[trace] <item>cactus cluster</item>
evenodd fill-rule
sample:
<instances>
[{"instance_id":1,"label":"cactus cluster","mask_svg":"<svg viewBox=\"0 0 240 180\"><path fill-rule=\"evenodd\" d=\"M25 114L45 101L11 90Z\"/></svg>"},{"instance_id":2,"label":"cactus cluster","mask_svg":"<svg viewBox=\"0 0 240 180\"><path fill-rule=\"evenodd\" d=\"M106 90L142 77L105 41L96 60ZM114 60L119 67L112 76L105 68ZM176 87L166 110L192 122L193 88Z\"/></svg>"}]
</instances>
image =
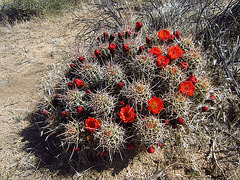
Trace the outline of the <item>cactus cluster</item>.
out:
<instances>
[{"instance_id":1,"label":"cactus cluster","mask_svg":"<svg viewBox=\"0 0 240 180\"><path fill-rule=\"evenodd\" d=\"M69 65L69 72L64 82L57 87L55 96L49 98L42 108L43 115L45 119L47 133L54 134L60 138L63 146L72 146L75 153L79 153L89 148L98 155L106 154L110 155L128 148L141 147L140 149L148 148L148 152L154 152L154 147L167 141L170 134L191 123L191 119L194 115L209 112L211 109L209 101L214 102L214 93L210 81L207 76L203 74L204 68L206 61L200 50L195 48L194 44L189 37L182 37L179 31L168 30L164 29L144 37L145 32L142 28L143 24L138 21L134 27L130 27L123 32L112 33L110 35L106 32L96 38L92 51L74 59Z\"/></svg>"}]
</instances>

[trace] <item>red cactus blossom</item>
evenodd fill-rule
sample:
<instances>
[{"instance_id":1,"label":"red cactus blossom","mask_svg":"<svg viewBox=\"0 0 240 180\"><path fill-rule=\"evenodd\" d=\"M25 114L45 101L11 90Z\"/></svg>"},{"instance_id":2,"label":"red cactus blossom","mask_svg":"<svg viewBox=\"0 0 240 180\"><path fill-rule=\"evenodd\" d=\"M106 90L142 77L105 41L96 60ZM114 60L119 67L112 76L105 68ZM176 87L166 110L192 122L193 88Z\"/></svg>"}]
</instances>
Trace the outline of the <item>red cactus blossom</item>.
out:
<instances>
[{"instance_id":1,"label":"red cactus blossom","mask_svg":"<svg viewBox=\"0 0 240 180\"><path fill-rule=\"evenodd\" d=\"M80 150L80 148L76 147L74 150L74 151L79 152Z\"/></svg>"},{"instance_id":2,"label":"red cactus blossom","mask_svg":"<svg viewBox=\"0 0 240 180\"><path fill-rule=\"evenodd\" d=\"M117 85L118 89L121 90L123 89L124 84L121 82L120 81Z\"/></svg>"},{"instance_id":3,"label":"red cactus blossom","mask_svg":"<svg viewBox=\"0 0 240 180\"><path fill-rule=\"evenodd\" d=\"M98 41L101 41L101 37L99 35L97 38Z\"/></svg>"},{"instance_id":4,"label":"red cactus blossom","mask_svg":"<svg viewBox=\"0 0 240 180\"><path fill-rule=\"evenodd\" d=\"M143 25L142 22L137 22L136 24L135 31L137 31L137 32L141 29Z\"/></svg>"},{"instance_id":5,"label":"red cactus blossom","mask_svg":"<svg viewBox=\"0 0 240 180\"><path fill-rule=\"evenodd\" d=\"M95 50L95 54L97 58L100 58L101 56L101 52L99 50Z\"/></svg>"},{"instance_id":6,"label":"red cactus blossom","mask_svg":"<svg viewBox=\"0 0 240 180\"><path fill-rule=\"evenodd\" d=\"M118 104L120 106L124 106L125 105L124 101L119 101Z\"/></svg>"},{"instance_id":7,"label":"red cactus blossom","mask_svg":"<svg viewBox=\"0 0 240 180\"><path fill-rule=\"evenodd\" d=\"M89 95L93 92L89 89L87 91L86 89L86 94Z\"/></svg>"},{"instance_id":8,"label":"red cactus blossom","mask_svg":"<svg viewBox=\"0 0 240 180\"><path fill-rule=\"evenodd\" d=\"M151 46L152 42L150 38L148 37L146 37L146 44L149 46Z\"/></svg>"},{"instance_id":9,"label":"red cactus blossom","mask_svg":"<svg viewBox=\"0 0 240 180\"><path fill-rule=\"evenodd\" d=\"M70 67L73 68L75 66L72 62L72 64L70 64Z\"/></svg>"},{"instance_id":10,"label":"red cactus blossom","mask_svg":"<svg viewBox=\"0 0 240 180\"><path fill-rule=\"evenodd\" d=\"M189 96L193 96L195 90L195 86L193 85L192 81L185 81L183 82L182 82L178 88L182 94L189 95Z\"/></svg>"},{"instance_id":11,"label":"red cactus blossom","mask_svg":"<svg viewBox=\"0 0 240 180\"><path fill-rule=\"evenodd\" d=\"M124 123L130 123L134 121L136 116L137 116L134 112L134 108L132 108L128 105L125 106L127 107L122 107L120 113L119 111L119 115L121 119Z\"/></svg>"},{"instance_id":12,"label":"red cactus blossom","mask_svg":"<svg viewBox=\"0 0 240 180\"><path fill-rule=\"evenodd\" d=\"M108 50L109 48L110 52L112 55L116 53L115 52L117 47L114 43L110 44L109 45Z\"/></svg>"},{"instance_id":13,"label":"red cactus blossom","mask_svg":"<svg viewBox=\"0 0 240 180\"><path fill-rule=\"evenodd\" d=\"M183 51L177 44L175 47L174 45L171 49L171 46L169 46L168 55L171 59L172 60L181 58L184 56L182 56L184 52Z\"/></svg>"},{"instance_id":14,"label":"red cactus blossom","mask_svg":"<svg viewBox=\"0 0 240 180\"><path fill-rule=\"evenodd\" d=\"M68 87L73 87L73 83L71 82L69 82L68 85Z\"/></svg>"},{"instance_id":15,"label":"red cactus blossom","mask_svg":"<svg viewBox=\"0 0 240 180\"><path fill-rule=\"evenodd\" d=\"M164 120L165 124L165 125L169 125L169 121L168 120Z\"/></svg>"},{"instance_id":16,"label":"red cactus blossom","mask_svg":"<svg viewBox=\"0 0 240 180\"><path fill-rule=\"evenodd\" d=\"M171 34L170 37L171 40L174 40L175 39L175 35L173 34Z\"/></svg>"},{"instance_id":17,"label":"red cactus blossom","mask_svg":"<svg viewBox=\"0 0 240 180\"><path fill-rule=\"evenodd\" d=\"M189 66L186 62L182 62L181 65L181 69L185 71L186 70L187 70Z\"/></svg>"},{"instance_id":18,"label":"red cactus blossom","mask_svg":"<svg viewBox=\"0 0 240 180\"><path fill-rule=\"evenodd\" d=\"M171 38L170 34L171 35L169 31L165 30L160 30L162 31L158 32L158 36L161 41L166 41L170 39Z\"/></svg>"},{"instance_id":19,"label":"red cactus blossom","mask_svg":"<svg viewBox=\"0 0 240 180\"><path fill-rule=\"evenodd\" d=\"M152 147L149 147L147 151L149 152L147 153L154 153L155 149L155 148L151 146Z\"/></svg>"},{"instance_id":20,"label":"red cactus blossom","mask_svg":"<svg viewBox=\"0 0 240 180\"><path fill-rule=\"evenodd\" d=\"M48 113L45 109L42 113L43 115L47 115Z\"/></svg>"},{"instance_id":21,"label":"red cactus blossom","mask_svg":"<svg viewBox=\"0 0 240 180\"><path fill-rule=\"evenodd\" d=\"M183 125L184 124L184 120L182 118L178 117L176 122L178 123L176 124L182 124Z\"/></svg>"},{"instance_id":22,"label":"red cactus blossom","mask_svg":"<svg viewBox=\"0 0 240 180\"><path fill-rule=\"evenodd\" d=\"M160 99L162 98L158 98L155 96L150 100L148 100L149 108L148 106L149 111L150 111L154 114L161 113L159 112L163 110L163 103L165 102Z\"/></svg>"},{"instance_id":23,"label":"red cactus blossom","mask_svg":"<svg viewBox=\"0 0 240 180\"><path fill-rule=\"evenodd\" d=\"M84 81L83 81L79 79L75 79L74 82L77 88L78 87L83 87L85 85Z\"/></svg>"},{"instance_id":24,"label":"red cactus blossom","mask_svg":"<svg viewBox=\"0 0 240 180\"><path fill-rule=\"evenodd\" d=\"M104 153L102 152L97 155L102 157L103 155L104 157Z\"/></svg>"},{"instance_id":25,"label":"red cactus blossom","mask_svg":"<svg viewBox=\"0 0 240 180\"><path fill-rule=\"evenodd\" d=\"M158 143L159 147L162 147L162 143L160 142Z\"/></svg>"},{"instance_id":26,"label":"red cactus blossom","mask_svg":"<svg viewBox=\"0 0 240 180\"><path fill-rule=\"evenodd\" d=\"M210 95L209 98L212 102L213 101L215 100L215 96L214 95Z\"/></svg>"},{"instance_id":27,"label":"red cactus blossom","mask_svg":"<svg viewBox=\"0 0 240 180\"><path fill-rule=\"evenodd\" d=\"M157 66L161 68L162 69L163 69L168 65L170 61L168 57L164 56L160 56L156 61L157 62Z\"/></svg>"},{"instance_id":28,"label":"red cactus blossom","mask_svg":"<svg viewBox=\"0 0 240 180\"><path fill-rule=\"evenodd\" d=\"M62 96L60 94L56 94L56 98L60 98Z\"/></svg>"},{"instance_id":29,"label":"red cactus blossom","mask_svg":"<svg viewBox=\"0 0 240 180\"><path fill-rule=\"evenodd\" d=\"M123 50L125 53L129 53L129 46L125 44L123 44Z\"/></svg>"},{"instance_id":30,"label":"red cactus blossom","mask_svg":"<svg viewBox=\"0 0 240 180\"><path fill-rule=\"evenodd\" d=\"M81 56L80 58L79 56L79 60L82 64L85 60L85 58Z\"/></svg>"},{"instance_id":31,"label":"red cactus blossom","mask_svg":"<svg viewBox=\"0 0 240 180\"><path fill-rule=\"evenodd\" d=\"M142 53L145 49L145 46L141 46L140 48L139 46L139 49L137 53L138 55Z\"/></svg>"},{"instance_id":32,"label":"red cactus blossom","mask_svg":"<svg viewBox=\"0 0 240 180\"><path fill-rule=\"evenodd\" d=\"M125 34L125 38L129 38L131 34L131 32L130 31L126 31Z\"/></svg>"},{"instance_id":33,"label":"red cactus blossom","mask_svg":"<svg viewBox=\"0 0 240 180\"><path fill-rule=\"evenodd\" d=\"M174 31L174 33L173 33L177 39L180 39L181 37L181 35L179 31Z\"/></svg>"},{"instance_id":34,"label":"red cactus blossom","mask_svg":"<svg viewBox=\"0 0 240 180\"><path fill-rule=\"evenodd\" d=\"M197 78L194 76L190 76L187 80L187 81L191 81L193 84L194 86L197 82Z\"/></svg>"},{"instance_id":35,"label":"red cactus blossom","mask_svg":"<svg viewBox=\"0 0 240 180\"><path fill-rule=\"evenodd\" d=\"M157 58L161 56L162 54L161 50L157 47L153 47L152 49L148 50L150 54L152 54L153 57Z\"/></svg>"},{"instance_id":36,"label":"red cactus blossom","mask_svg":"<svg viewBox=\"0 0 240 180\"><path fill-rule=\"evenodd\" d=\"M61 115L66 117L69 116L69 112L67 111L63 111L62 110Z\"/></svg>"},{"instance_id":37,"label":"red cactus blossom","mask_svg":"<svg viewBox=\"0 0 240 180\"><path fill-rule=\"evenodd\" d=\"M94 131L101 126L100 123L101 122L97 119L91 118L93 117L88 117L88 119L86 119L84 123L85 123L86 127L89 132L93 132Z\"/></svg>"},{"instance_id":38,"label":"red cactus blossom","mask_svg":"<svg viewBox=\"0 0 240 180\"><path fill-rule=\"evenodd\" d=\"M77 112L80 114L84 112L86 110L84 108L80 106L80 107L77 108Z\"/></svg>"},{"instance_id":39,"label":"red cactus blossom","mask_svg":"<svg viewBox=\"0 0 240 180\"><path fill-rule=\"evenodd\" d=\"M210 109L208 107L204 106L202 108L202 112L206 112Z\"/></svg>"}]
</instances>

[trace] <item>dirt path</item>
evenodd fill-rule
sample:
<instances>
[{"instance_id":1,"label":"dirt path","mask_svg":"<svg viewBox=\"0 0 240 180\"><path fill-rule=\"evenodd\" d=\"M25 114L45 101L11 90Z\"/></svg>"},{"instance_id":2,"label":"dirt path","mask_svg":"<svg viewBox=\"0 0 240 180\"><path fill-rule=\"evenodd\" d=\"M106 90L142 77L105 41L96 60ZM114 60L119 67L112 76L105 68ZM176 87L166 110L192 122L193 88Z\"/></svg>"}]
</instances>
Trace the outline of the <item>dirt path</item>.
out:
<instances>
[{"instance_id":1,"label":"dirt path","mask_svg":"<svg viewBox=\"0 0 240 180\"><path fill-rule=\"evenodd\" d=\"M29 123L23 118L36 107L37 102L40 98L39 94L42 94L41 84L40 82L43 75L51 70L51 64L61 62L65 56L70 53L74 45L75 36L78 32L77 28L70 28L69 26L73 21L73 14L66 14L60 17L41 19L37 18L30 21L17 24L13 26L0 27L0 111L0 177L4 179L18 177L17 179L23 179L30 173L31 169L35 168L33 157L31 155L21 151L23 144L21 142L22 138L17 134Z\"/></svg>"}]
</instances>

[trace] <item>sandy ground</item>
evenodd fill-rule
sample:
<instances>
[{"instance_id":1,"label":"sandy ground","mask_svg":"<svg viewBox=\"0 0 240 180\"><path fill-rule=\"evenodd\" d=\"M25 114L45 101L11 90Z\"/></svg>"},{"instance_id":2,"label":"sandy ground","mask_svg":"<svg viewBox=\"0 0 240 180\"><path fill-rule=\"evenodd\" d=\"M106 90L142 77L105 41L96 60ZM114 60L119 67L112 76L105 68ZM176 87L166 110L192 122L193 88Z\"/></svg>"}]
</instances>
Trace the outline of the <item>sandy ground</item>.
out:
<instances>
[{"instance_id":1,"label":"sandy ground","mask_svg":"<svg viewBox=\"0 0 240 180\"><path fill-rule=\"evenodd\" d=\"M10 177L10 178L19 177L16 179L25 179L24 177L32 173L35 167L33 158L31 155L21 151L24 143L20 141L24 138L18 135L21 131L21 130L30 124L24 119L30 112L34 110L40 98L39 94L43 93L41 86L41 79L45 73L49 72L53 63L57 63L63 60L66 55L71 52L76 35L78 31L77 27L75 28L70 28L69 24L73 22L73 14L68 14L60 17L41 19L37 18L31 21L19 23L13 26L0 26L0 100L0 162L0 177L4 179ZM30 169L30 172L25 170Z\"/></svg>"}]
</instances>

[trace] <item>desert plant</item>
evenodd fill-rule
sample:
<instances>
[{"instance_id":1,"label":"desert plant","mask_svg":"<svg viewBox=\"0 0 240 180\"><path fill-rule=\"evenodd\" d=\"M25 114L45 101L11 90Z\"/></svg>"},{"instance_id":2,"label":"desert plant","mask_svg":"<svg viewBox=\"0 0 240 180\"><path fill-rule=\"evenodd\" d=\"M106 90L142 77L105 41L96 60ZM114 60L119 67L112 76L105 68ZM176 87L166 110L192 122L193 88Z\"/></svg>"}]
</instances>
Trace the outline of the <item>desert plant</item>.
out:
<instances>
[{"instance_id":1,"label":"desert plant","mask_svg":"<svg viewBox=\"0 0 240 180\"><path fill-rule=\"evenodd\" d=\"M206 60L200 49L196 48L191 38L182 36L179 31L174 31L169 28L154 32L146 37L143 35L147 32L142 29L143 24L138 21L134 27L133 23L126 26L128 30L109 35L106 31L101 35L97 36L90 52L76 58L70 63L69 72L63 79L62 83L57 87L53 97L46 98L47 102L42 104L42 110L46 125L44 131L50 133L54 133L61 139L63 148L75 147L71 150L79 155L89 148L95 155L108 156L111 161L114 153L119 153L121 156L121 151L125 150L131 144L142 149L150 148L149 152L154 153L152 149L162 142L168 143L168 139L173 138L172 134L180 131L195 123L196 116L200 118L211 114L211 107L215 104L205 104L209 97L215 95L214 87L211 85L211 81L206 74L202 74L206 65Z\"/></svg>"}]
</instances>

